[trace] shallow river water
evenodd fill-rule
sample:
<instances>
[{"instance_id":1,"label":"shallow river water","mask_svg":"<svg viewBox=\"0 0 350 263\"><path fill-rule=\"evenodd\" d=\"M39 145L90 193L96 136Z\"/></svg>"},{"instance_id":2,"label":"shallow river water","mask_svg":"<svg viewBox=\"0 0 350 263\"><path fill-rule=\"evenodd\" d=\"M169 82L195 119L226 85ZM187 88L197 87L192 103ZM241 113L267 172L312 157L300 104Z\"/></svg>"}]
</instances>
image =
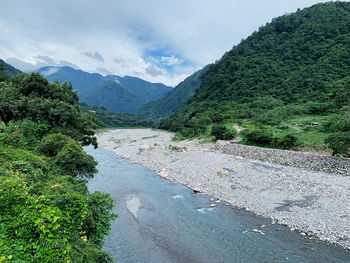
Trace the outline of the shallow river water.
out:
<instances>
[{"instance_id":1,"label":"shallow river water","mask_svg":"<svg viewBox=\"0 0 350 263\"><path fill-rule=\"evenodd\" d=\"M350 253L339 247L308 238L279 225L274 225L268 220L254 215L244 210L232 208L224 203L216 203L216 208L209 208L216 201L210 201L210 197L203 195L193 194L191 190L182 185L172 183L159 177L152 171L142 166L118 157L113 153L100 148L95 150L91 147L86 147L85 151L98 161L98 174L87 184L91 193L96 190L110 193L116 204L115 212L121 217L112 223L112 229L105 241L104 250L110 253L116 262L154 262L158 263L173 262L250 262L315 262L319 263L340 262L350 262ZM253 228L262 232L252 232Z\"/></svg>"}]
</instances>

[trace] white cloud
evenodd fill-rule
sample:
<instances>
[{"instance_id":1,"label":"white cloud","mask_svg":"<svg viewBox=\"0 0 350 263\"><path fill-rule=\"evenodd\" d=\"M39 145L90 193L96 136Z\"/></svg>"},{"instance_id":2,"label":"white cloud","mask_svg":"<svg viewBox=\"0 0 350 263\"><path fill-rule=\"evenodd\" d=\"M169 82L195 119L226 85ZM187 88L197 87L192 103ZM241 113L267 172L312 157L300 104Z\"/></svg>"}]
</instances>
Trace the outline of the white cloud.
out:
<instances>
[{"instance_id":1,"label":"white cloud","mask_svg":"<svg viewBox=\"0 0 350 263\"><path fill-rule=\"evenodd\" d=\"M52 62L44 58L50 58L55 62L55 66L69 62L83 70L105 74L109 72L118 75L136 75L153 82L163 82L169 85L175 85L189 75L200 68L219 59L224 53L274 17L306 7L324 0L249 0L245 1L231 0L176 0L138 0L137 2L128 0L105 0L95 1L75 0L46 1L42 0L2 0L0 12L0 58L6 59L10 64L14 62L21 69L47 65Z\"/></svg>"}]
</instances>

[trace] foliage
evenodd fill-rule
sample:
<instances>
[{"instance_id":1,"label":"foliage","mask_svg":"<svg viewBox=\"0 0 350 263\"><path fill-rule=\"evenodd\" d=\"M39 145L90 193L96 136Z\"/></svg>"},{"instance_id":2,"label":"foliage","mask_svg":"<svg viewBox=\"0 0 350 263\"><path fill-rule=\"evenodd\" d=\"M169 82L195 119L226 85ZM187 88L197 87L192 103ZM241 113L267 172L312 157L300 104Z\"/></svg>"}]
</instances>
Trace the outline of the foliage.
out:
<instances>
[{"instance_id":1,"label":"foliage","mask_svg":"<svg viewBox=\"0 0 350 263\"><path fill-rule=\"evenodd\" d=\"M319 138L327 137L329 132L346 131L349 124L348 111L340 110L350 104L350 49L346 47L350 46L350 2L331 2L317 4L294 13L275 18L225 54L219 61L209 67L200 79L201 83L195 94L182 109L171 115L169 119L161 121L158 127L176 132L184 138L199 136L206 133L214 123L228 124L235 123L244 123L247 128L259 130L261 125L265 126L277 132L269 140L265 137L264 144L268 143L272 147L296 147L279 144L287 132L276 129L280 125L292 126L300 144L305 143L305 137L310 135L315 139L319 133ZM315 125L311 123L300 126L293 126L289 121L301 117L316 117L326 117L325 122ZM264 134L259 131L253 137ZM336 120L334 115L343 117ZM212 123L203 121L210 118Z\"/></svg>"},{"instance_id":2,"label":"foliage","mask_svg":"<svg viewBox=\"0 0 350 263\"><path fill-rule=\"evenodd\" d=\"M96 127L96 121L88 114L84 114L80 112L79 103L79 99L76 93L72 91L72 86L66 83L61 85L59 82L50 83L40 75L36 73L30 74L20 74L13 77L6 82L0 82L0 118L6 125L12 120L14 121L26 119L48 126L48 131L55 133L62 133L78 141L84 145L92 144L97 146L96 137L94 137L94 130Z\"/></svg>"},{"instance_id":3,"label":"foliage","mask_svg":"<svg viewBox=\"0 0 350 263\"><path fill-rule=\"evenodd\" d=\"M342 132L338 133L335 133L326 138L325 143L332 149L333 153L333 155L339 156L350 157L350 132Z\"/></svg>"},{"instance_id":4,"label":"foliage","mask_svg":"<svg viewBox=\"0 0 350 263\"><path fill-rule=\"evenodd\" d=\"M93 142L94 124L93 118L80 112L77 95L68 84L50 83L38 74L20 74L0 83L0 107L2 123L0 123L0 262L111 262L110 257L101 250L103 239L110 229L110 220L116 217L112 212L113 202L109 195L97 192L89 194L84 178L91 178L96 171L96 163L93 158L85 153L81 145Z\"/></svg>"},{"instance_id":5,"label":"foliage","mask_svg":"<svg viewBox=\"0 0 350 263\"><path fill-rule=\"evenodd\" d=\"M87 113L95 117L99 121L98 126L99 128L103 128L128 127L126 128L135 127L151 127L153 123L152 121L146 119L140 115L129 114L125 114L113 112L107 110L103 107L94 107L88 106L83 102L80 107L82 111Z\"/></svg>"},{"instance_id":6,"label":"foliage","mask_svg":"<svg viewBox=\"0 0 350 263\"><path fill-rule=\"evenodd\" d=\"M199 71L198 71L180 83L173 89L171 90L158 100L154 101L148 103L143 105L138 111L138 113L144 116L153 120L157 120L167 118L173 113L181 109L190 98L192 98L195 92L199 87L201 82L200 77L207 71L208 65Z\"/></svg>"},{"instance_id":7,"label":"foliage","mask_svg":"<svg viewBox=\"0 0 350 263\"><path fill-rule=\"evenodd\" d=\"M248 141L247 142L259 145L270 145L273 141L273 134L269 131L265 129L258 129L254 130L246 130L244 134L244 138Z\"/></svg>"},{"instance_id":8,"label":"foliage","mask_svg":"<svg viewBox=\"0 0 350 263\"><path fill-rule=\"evenodd\" d=\"M72 141L67 143L57 155L55 158L55 164L61 167L64 173L81 178L84 177L88 178L92 178L97 171L95 167L96 167L97 163L92 156L87 155L83 150L80 144L76 142Z\"/></svg>"},{"instance_id":9,"label":"foliage","mask_svg":"<svg viewBox=\"0 0 350 263\"><path fill-rule=\"evenodd\" d=\"M236 137L236 132L228 129L227 128L225 125L221 124L215 124L212 128L211 135L215 136L216 140L230 140Z\"/></svg>"}]
</instances>

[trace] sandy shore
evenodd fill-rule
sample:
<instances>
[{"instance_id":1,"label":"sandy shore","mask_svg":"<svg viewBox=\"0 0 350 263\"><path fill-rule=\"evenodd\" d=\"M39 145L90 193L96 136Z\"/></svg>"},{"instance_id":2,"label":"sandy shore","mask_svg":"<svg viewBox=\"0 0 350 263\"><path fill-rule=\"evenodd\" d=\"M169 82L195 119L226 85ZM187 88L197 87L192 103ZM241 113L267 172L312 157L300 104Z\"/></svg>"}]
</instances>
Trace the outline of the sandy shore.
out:
<instances>
[{"instance_id":1,"label":"sandy shore","mask_svg":"<svg viewBox=\"0 0 350 263\"><path fill-rule=\"evenodd\" d=\"M350 177L322 172L245 159L241 157L219 153L214 150L214 144L201 144L198 140L175 142L171 140L173 134L149 129L127 129L118 134L117 130L106 132L98 135L99 146L114 152L119 156L143 165L157 172L158 175L172 181L180 183L231 204L236 207L244 208L257 214L272 219L272 223L276 223L288 225L292 231L299 230L301 234L339 244L345 248L350 249Z\"/></svg>"}]
</instances>

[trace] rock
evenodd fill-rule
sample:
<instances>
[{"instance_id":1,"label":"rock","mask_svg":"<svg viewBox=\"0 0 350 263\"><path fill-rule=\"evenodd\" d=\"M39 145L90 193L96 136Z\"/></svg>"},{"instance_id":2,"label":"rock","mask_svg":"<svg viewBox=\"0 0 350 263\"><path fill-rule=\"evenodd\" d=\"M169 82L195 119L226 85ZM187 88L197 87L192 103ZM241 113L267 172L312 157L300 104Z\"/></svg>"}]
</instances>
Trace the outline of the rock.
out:
<instances>
[{"instance_id":1,"label":"rock","mask_svg":"<svg viewBox=\"0 0 350 263\"><path fill-rule=\"evenodd\" d=\"M252 229L252 232L262 234L260 235L265 235L265 233L257 229Z\"/></svg>"},{"instance_id":2,"label":"rock","mask_svg":"<svg viewBox=\"0 0 350 263\"><path fill-rule=\"evenodd\" d=\"M210 204L210 207L215 207L217 205L215 204Z\"/></svg>"},{"instance_id":3,"label":"rock","mask_svg":"<svg viewBox=\"0 0 350 263\"><path fill-rule=\"evenodd\" d=\"M261 225L260 228L265 228L267 226L265 225Z\"/></svg>"},{"instance_id":4,"label":"rock","mask_svg":"<svg viewBox=\"0 0 350 263\"><path fill-rule=\"evenodd\" d=\"M217 199L216 203L220 203L222 201L218 200Z\"/></svg>"},{"instance_id":5,"label":"rock","mask_svg":"<svg viewBox=\"0 0 350 263\"><path fill-rule=\"evenodd\" d=\"M303 232L299 233L303 236L307 235Z\"/></svg>"},{"instance_id":6,"label":"rock","mask_svg":"<svg viewBox=\"0 0 350 263\"><path fill-rule=\"evenodd\" d=\"M196 187L194 187L192 189L194 194L195 193L200 193L201 192L200 188Z\"/></svg>"}]
</instances>

